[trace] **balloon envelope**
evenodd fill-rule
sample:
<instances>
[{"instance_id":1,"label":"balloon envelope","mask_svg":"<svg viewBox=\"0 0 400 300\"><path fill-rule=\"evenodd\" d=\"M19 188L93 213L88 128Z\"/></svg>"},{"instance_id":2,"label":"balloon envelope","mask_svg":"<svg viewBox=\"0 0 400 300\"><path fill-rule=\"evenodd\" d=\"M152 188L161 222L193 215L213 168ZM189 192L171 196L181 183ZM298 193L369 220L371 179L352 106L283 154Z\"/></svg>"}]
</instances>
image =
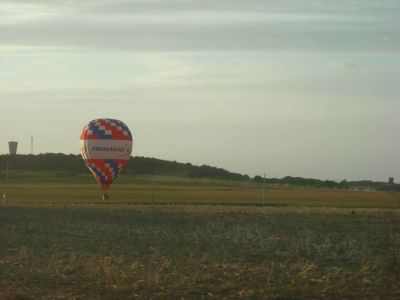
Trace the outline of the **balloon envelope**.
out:
<instances>
[{"instance_id":1,"label":"balloon envelope","mask_svg":"<svg viewBox=\"0 0 400 300\"><path fill-rule=\"evenodd\" d=\"M105 194L113 182L117 177L130 157L132 150L132 136L130 130L123 122L113 119L97 119L90 122L83 128L80 139L80 145L81 155L89 169L102 189Z\"/></svg>"}]
</instances>

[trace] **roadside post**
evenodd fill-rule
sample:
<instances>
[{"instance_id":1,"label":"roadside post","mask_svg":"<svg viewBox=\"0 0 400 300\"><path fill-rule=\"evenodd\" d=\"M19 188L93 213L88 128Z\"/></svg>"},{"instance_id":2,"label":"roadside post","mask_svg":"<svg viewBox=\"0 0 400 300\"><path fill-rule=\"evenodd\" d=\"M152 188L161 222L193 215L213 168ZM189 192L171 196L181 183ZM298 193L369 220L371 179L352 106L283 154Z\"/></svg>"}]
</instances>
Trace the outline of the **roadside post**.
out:
<instances>
[{"instance_id":1,"label":"roadside post","mask_svg":"<svg viewBox=\"0 0 400 300\"><path fill-rule=\"evenodd\" d=\"M264 206L265 200L265 187L266 179L266 175L264 172L263 183L262 198L262 205L260 206Z\"/></svg>"},{"instance_id":2,"label":"roadside post","mask_svg":"<svg viewBox=\"0 0 400 300\"><path fill-rule=\"evenodd\" d=\"M154 206L155 202L155 183L153 178L152 183L152 203Z\"/></svg>"},{"instance_id":3,"label":"roadside post","mask_svg":"<svg viewBox=\"0 0 400 300\"><path fill-rule=\"evenodd\" d=\"M8 194L8 190L9 174L9 163L7 160L6 165L6 177L5 190L3 196L3 206L6 205L7 201Z\"/></svg>"}]
</instances>

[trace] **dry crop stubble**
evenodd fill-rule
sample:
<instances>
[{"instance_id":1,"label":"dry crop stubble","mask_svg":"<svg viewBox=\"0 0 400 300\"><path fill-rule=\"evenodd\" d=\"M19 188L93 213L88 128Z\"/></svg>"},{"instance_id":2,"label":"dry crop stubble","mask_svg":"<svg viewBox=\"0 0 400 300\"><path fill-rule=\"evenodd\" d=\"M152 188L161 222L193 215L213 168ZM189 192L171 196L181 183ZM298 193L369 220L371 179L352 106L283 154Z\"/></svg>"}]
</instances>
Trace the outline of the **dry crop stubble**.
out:
<instances>
[{"instance_id":1,"label":"dry crop stubble","mask_svg":"<svg viewBox=\"0 0 400 300\"><path fill-rule=\"evenodd\" d=\"M135 206L103 205L98 207L88 206L59 207L55 206L5 207L0 210L1 221L0 267L1 289L39 298L65 296L72 298L186 297L296 297L305 299L312 297L397 297L400 292L397 284L399 269L399 211L395 209L368 209L277 207L200 206L189 205Z\"/></svg>"}]
</instances>

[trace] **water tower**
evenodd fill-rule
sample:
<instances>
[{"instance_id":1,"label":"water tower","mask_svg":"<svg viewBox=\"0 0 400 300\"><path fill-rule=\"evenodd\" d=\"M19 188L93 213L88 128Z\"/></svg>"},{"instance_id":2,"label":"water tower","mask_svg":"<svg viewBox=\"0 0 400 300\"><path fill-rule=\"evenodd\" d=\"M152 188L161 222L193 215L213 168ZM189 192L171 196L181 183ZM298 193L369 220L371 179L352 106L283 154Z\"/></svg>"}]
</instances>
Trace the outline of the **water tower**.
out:
<instances>
[{"instance_id":1,"label":"water tower","mask_svg":"<svg viewBox=\"0 0 400 300\"><path fill-rule=\"evenodd\" d=\"M17 150L18 142L14 141L10 141L8 142L9 146L9 151L10 155L15 155L17 154Z\"/></svg>"}]
</instances>

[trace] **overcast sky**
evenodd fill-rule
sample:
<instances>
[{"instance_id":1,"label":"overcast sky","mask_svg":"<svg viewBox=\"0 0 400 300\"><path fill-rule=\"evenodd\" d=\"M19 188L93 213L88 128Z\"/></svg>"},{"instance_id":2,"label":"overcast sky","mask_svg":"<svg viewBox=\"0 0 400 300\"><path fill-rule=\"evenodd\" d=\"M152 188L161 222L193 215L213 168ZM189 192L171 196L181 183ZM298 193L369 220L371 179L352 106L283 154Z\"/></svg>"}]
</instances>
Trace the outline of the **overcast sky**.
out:
<instances>
[{"instance_id":1,"label":"overcast sky","mask_svg":"<svg viewBox=\"0 0 400 300\"><path fill-rule=\"evenodd\" d=\"M30 153L30 135L34 136L34 153L51 152L79 153L79 135L84 125L95 118L108 117L123 120L131 129L134 136L134 155L216 166L252 176L265 173L268 177L297 176L339 180L386 180L390 175L400 182L400 0L114 0L62 0L0 1L0 153L8 153L7 140L19 140L19 153Z\"/></svg>"}]
</instances>

